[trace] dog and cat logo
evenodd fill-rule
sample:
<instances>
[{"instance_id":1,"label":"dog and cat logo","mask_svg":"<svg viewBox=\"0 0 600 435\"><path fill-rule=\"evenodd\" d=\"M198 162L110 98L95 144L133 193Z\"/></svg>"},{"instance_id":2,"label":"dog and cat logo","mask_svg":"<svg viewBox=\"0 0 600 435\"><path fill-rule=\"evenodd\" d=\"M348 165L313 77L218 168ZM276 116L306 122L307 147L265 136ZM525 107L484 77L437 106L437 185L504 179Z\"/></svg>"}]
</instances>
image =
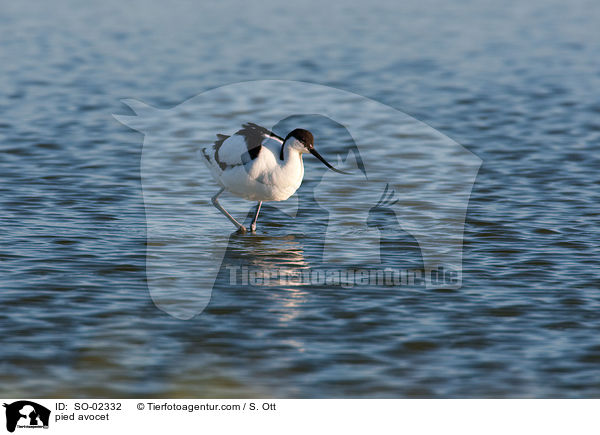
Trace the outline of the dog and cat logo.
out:
<instances>
[{"instance_id":1,"label":"dog and cat logo","mask_svg":"<svg viewBox=\"0 0 600 435\"><path fill-rule=\"evenodd\" d=\"M48 428L50 415L51 411L45 407L34 402L25 400L21 400L8 404L4 404L6 415L6 428L10 433L14 432L16 428L25 428L29 429L44 428Z\"/></svg>"}]
</instances>

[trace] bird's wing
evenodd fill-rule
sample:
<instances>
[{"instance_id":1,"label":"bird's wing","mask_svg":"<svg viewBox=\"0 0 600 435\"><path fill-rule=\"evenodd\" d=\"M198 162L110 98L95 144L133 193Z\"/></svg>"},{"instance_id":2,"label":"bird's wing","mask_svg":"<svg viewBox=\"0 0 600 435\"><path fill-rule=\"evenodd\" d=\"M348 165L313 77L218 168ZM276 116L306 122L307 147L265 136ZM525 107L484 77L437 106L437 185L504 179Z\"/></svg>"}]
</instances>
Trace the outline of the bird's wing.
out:
<instances>
[{"instance_id":1,"label":"bird's wing","mask_svg":"<svg viewBox=\"0 0 600 435\"><path fill-rule=\"evenodd\" d=\"M235 133L243 136L254 143L258 142L263 143L261 142L266 138L274 139L282 144L285 140L273 132L265 128L254 123L247 123L242 125L242 129Z\"/></svg>"},{"instance_id":2,"label":"bird's wing","mask_svg":"<svg viewBox=\"0 0 600 435\"><path fill-rule=\"evenodd\" d=\"M242 159L243 165L256 159L263 149L267 150L274 155L278 155L280 147L284 143L284 139L267 129L254 123L245 123L242 127L234 136L239 136L243 137L248 151L242 155Z\"/></svg>"},{"instance_id":3,"label":"bird's wing","mask_svg":"<svg viewBox=\"0 0 600 435\"><path fill-rule=\"evenodd\" d=\"M218 139L214 142L212 146L205 147L201 149L202 155L209 168L217 169L217 165L223 171L227 165L227 164L219 159L219 152L224 144L230 136L220 134L216 134Z\"/></svg>"},{"instance_id":4,"label":"bird's wing","mask_svg":"<svg viewBox=\"0 0 600 435\"><path fill-rule=\"evenodd\" d=\"M211 163L217 164L221 170L248 163L257 158L262 148L266 145L270 151L274 144L280 145L285 141L281 137L263 127L253 123L246 123L234 135L229 136L218 134L218 140L213 144L212 149L210 147L202 150L204 157Z\"/></svg>"},{"instance_id":5,"label":"bird's wing","mask_svg":"<svg viewBox=\"0 0 600 435\"><path fill-rule=\"evenodd\" d=\"M244 163L241 155L249 153L246 143L243 137L236 134L226 138L222 141L217 141L213 147L214 149L214 160L220 167L222 171L230 167L237 166Z\"/></svg>"}]
</instances>

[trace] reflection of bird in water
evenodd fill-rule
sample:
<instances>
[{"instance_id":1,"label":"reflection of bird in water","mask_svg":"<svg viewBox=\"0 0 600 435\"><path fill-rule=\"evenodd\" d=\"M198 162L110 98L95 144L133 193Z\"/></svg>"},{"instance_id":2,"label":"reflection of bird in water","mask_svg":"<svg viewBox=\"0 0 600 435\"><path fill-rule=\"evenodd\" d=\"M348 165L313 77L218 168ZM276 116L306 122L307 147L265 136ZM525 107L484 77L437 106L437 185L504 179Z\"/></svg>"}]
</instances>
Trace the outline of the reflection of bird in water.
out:
<instances>
[{"instance_id":1,"label":"reflection of bird in water","mask_svg":"<svg viewBox=\"0 0 600 435\"><path fill-rule=\"evenodd\" d=\"M213 295L213 306L221 304L228 298L232 298L233 302L226 302L227 305L236 305L243 298L245 306L255 306L266 307L273 317L284 323L290 321L299 315L308 295L306 287L311 285L306 278L310 278L310 268L300 243L293 235L279 236L264 236L260 235L250 238L236 234L231 236L229 245ZM235 296L239 290L243 296Z\"/></svg>"},{"instance_id":2,"label":"reflection of bird in water","mask_svg":"<svg viewBox=\"0 0 600 435\"><path fill-rule=\"evenodd\" d=\"M257 243L251 253L253 257L247 262L248 266L267 270L270 268L277 268L280 273L291 273L305 269L309 267L304 256L302 246L295 240L293 236L287 236L278 240L271 238L266 238Z\"/></svg>"},{"instance_id":3,"label":"reflection of bird in water","mask_svg":"<svg viewBox=\"0 0 600 435\"><path fill-rule=\"evenodd\" d=\"M239 271L243 266L249 270L259 270L263 273L270 274L273 278L269 285L276 285L279 281L278 277L291 275L309 269L309 265L305 257L301 244L293 235L279 236L264 236L258 235L252 238L243 237L235 235L230 238L228 247L223 262L222 269L237 267ZM225 273L224 277L229 276Z\"/></svg>"},{"instance_id":4,"label":"reflection of bird in water","mask_svg":"<svg viewBox=\"0 0 600 435\"><path fill-rule=\"evenodd\" d=\"M380 232L380 253L381 263L390 266L403 269L423 269L423 262L420 248L418 243L414 237L402 229L395 212L392 207L399 201L395 196L395 192L387 183L385 189L376 205L370 209L367 221L368 227L376 227Z\"/></svg>"}]
</instances>

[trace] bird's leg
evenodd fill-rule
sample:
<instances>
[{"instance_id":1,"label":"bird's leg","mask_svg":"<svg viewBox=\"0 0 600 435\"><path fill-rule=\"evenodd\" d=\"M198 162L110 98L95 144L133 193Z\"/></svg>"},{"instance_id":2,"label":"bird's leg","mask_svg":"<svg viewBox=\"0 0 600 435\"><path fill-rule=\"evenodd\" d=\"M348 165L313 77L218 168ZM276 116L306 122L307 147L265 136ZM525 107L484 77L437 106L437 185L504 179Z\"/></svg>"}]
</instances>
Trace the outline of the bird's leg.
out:
<instances>
[{"instance_id":1,"label":"bird's leg","mask_svg":"<svg viewBox=\"0 0 600 435\"><path fill-rule=\"evenodd\" d=\"M240 231L244 233L246 232L246 228L242 225L234 218L222 207L218 201L218 197L224 190L224 188L221 188L211 199L212 204L232 222L238 229Z\"/></svg>"},{"instance_id":2,"label":"bird's leg","mask_svg":"<svg viewBox=\"0 0 600 435\"><path fill-rule=\"evenodd\" d=\"M255 232L256 228L256 225L259 213L261 208L262 202L263 201L259 201L257 205L255 215L251 224L251 231L254 232Z\"/></svg>"}]
</instances>

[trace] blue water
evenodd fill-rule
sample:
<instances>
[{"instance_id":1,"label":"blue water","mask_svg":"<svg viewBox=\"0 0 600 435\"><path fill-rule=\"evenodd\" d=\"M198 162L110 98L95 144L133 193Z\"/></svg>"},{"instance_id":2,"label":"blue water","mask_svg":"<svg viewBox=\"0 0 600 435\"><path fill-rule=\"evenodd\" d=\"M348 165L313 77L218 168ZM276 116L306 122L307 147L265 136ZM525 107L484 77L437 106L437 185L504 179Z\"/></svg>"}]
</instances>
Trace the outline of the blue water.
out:
<instances>
[{"instance_id":1,"label":"blue water","mask_svg":"<svg viewBox=\"0 0 600 435\"><path fill-rule=\"evenodd\" d=\"M192 2L163 7L134 2L2 4L0 16L0 308L0 395L15 397L435 397L598 397L600 393L600 216L599 212L600 120L600 8L595 1L538 1L526 2L375 2L336 4L312 1L196 4ZM118 123L111 114L129 112L119 99L133 97L159 108L169 108L204 91L235 82L267 79L296 80L326 85L369 97L417 118L475 153L483 162L472 191L465 227L462 288L457 289L315 286L228 286L221 274L205 312L189 320L179 320L158 309L149 296L146 271L146 217L139 171L143 136ZM320 234L307 226L322 223L322 210L306 202L301 220L282 226L276 209L264 208L263 234L230 238L226 261L240 266L254 262L303 269L323 246ZM402 253L382 245L382 257L420 264L411 241ZM300 196L315 186L317 165L310 161ZM229 231L226 220L214 224Z\"/></svg>"}]
</instances>

